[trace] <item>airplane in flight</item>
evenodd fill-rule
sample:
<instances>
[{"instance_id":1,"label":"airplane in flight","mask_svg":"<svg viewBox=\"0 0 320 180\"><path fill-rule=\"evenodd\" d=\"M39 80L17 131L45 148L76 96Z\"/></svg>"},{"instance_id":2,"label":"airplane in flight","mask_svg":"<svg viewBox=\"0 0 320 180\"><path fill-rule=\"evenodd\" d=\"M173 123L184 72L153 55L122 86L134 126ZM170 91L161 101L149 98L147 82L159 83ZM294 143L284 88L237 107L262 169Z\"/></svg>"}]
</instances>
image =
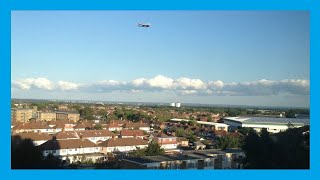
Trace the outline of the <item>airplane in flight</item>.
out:
<instances>
[{"instance_id":1,"label":"airplane in flight","mask_svg":"<svg viewBox=\"0 0 320 180\"><path fill-rule=\"evenodd\" d=\"M138 23L139 28L140 27L149 28L151 25L152 24L146 23Z\"/></svg>"}]
</instances>

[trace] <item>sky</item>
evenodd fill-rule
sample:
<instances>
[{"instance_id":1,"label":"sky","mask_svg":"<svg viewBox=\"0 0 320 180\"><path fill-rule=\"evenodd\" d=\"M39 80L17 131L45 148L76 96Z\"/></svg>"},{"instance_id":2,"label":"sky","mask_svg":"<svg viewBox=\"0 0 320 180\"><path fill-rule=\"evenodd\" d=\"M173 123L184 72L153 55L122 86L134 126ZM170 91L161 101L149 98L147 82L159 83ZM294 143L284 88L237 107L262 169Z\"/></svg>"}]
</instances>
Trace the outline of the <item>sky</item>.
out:
<instances>
[{"instance_id":1,"label":"sky","mask_svg":"<svg viewBox=\"0 0 320 180\"><path fill-rule=\"evenodd\" d=\"M277 106L309 107L310 81L310 54L309 13L305 11L12 11L11 20L11 98L63 99L111 101L159 102L168 103L177 101L184 103ZM136 23L151 23L151 28L138 27Z\"/></svg>"}]
</instances>

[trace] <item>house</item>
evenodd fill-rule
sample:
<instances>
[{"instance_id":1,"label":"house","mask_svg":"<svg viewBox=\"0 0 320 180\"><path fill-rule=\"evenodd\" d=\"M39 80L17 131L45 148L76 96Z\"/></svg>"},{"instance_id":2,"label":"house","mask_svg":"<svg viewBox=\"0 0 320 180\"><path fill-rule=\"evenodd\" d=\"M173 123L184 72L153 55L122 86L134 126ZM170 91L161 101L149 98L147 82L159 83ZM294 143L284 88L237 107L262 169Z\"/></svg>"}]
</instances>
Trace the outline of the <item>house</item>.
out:
<instances>
[{"instance_id":1,"label":"house","mask_svg":"<svg viewBox=\"0 0 320 180\"><path fill-rule=\"evenodd\" d=\"M37 146L38 146L46 142L47 141L52 139L52 136L46 133L34 132L26 132L24 133L19 133L12 135L13 142L18 143L22 142L21 141L21 140L28 139L32 140L34 145Z\"/></svg>"},{"instance_id":2,"label":"house","mask_svg":"<svg viewBox=\"0 0 320 180\"><path fill-rule=\"evenodd\" d=\"M79 121L80 119L80 114L76 112L56 112L56 119L59 120L69 120L75 122Z\"/></svg>"},{"instance_id":3,"label":"house","mask_svg":"<svg viewBox=\"0 0 320 180\"><path fill-rule=\"evenodd\" d=\"M132 138L137 137L143 139L145 136L143 131L141 130L121 130L120 133L120 137L123 138Z\"/></svg>"},{"instance_id":4,"label":"house","mask_svg":"<svg viewBox=\"0 0 320 180\"><path fill-rule=\"evenodd\" d=\"M146 123L143 123L142 121L135 123L130 121L128 122L123 125L123 129L134 129L138 130L138 129L148 132L150 131L150 125Z\"/></svg>"},{"instance_id":5,"label":"house","mask_svg":"<svg viewBox=\"0 0 320 180\"><path fill-rule=\"evenodd\" d=\"M147 147L148 145L148 141L140 139L141 138L112 138L99 144L102 148L102 152L105 154L112 152L112 153L121 152L127 152L135 150L138 148L142 149Z\"/></svg>"},{"instance_id":6,"label":"house","mask_svg":"<svg viewBox=\"0 0 320 180\"><path fill-rule=\"evenodd\" d=\"M94 162L98 161L100 159L105 157L105 155L101 153L101 147L98 146L94 143L86 139L70 139L66 140L50 140L40 145L39 147L42 152L44 157L48 156L50 154L62 160L66 160L70 162L71 163L80 160L84 158L86 159L90 159Z\"/></svg>"},{"instance_id":7,"label":"house","mask_svg":"<svg viewBox=\"0 0 320 180\"><path fill-rule=\"evenodd\" d=\"M115 120L113 120L105 127L110 131L121 131L123 127L122 127L125 123L127 121L123 121L117 120L119 121Z\"/></svg>"},{"instance_id":8,"label":"house","mask_svg":"<svg viewBox=\"0 0 320 180\"><path fill-rule=\"evenodd\" d=\"M89 128L82 122L80 123L79 123L72 128L76 131L83 131L87 129L85 128Z\"/></svg>"},{"instance_id":9,"label":"house","mask_svg":"<svg viewBox=\"0 0 320 180\"><path fill-rule=\"evenodd\" d=\"M154 141L158 143L158 144L162 146L160 147L163 148L165 150L173 150L177 148L177 137L173 136L169 136L163 133L159 133L155 138L154 136Z\"/></svg>"},{"instance_id":10,"label":"house","mask_svg":"<svg viewBox=\"0 0 320 180\"><path fill-rule=\"evenodd\" d=\"M38 132L51 134L55 133L55 130L53 129L44 122L36 121L30 121L32 122L24 123L20 123L13 127L12 130L13 133L32 132Z\"/></svg>"},{"instance_id":11,"label":"house","mask_svg":"<svg viewBox=\"0 0 320 180\"><path fill-rule=\"evenodd\" d=\"M180 147L188 147L189 146L189 142L188 139L187 139L183 137L177 137L177 146Z\"/></svg>"},{"instance_id":12,"label":"house","mask_svg":"<svg viewBox=\"0 0 320 180\"><path fill-rule=\"evenodd\" d=\"M74 130L74 126L77 124L75 122L67 120L55 120L57 121L53 121L49 122L49 126L56 130L56 132L61 131L64 129L66 131L72 131Z\"/></svg>"},{"instance_id":13,"label":"house","mask_svg":"<svg viewBox=\"0 0 320 180\"><path fill-rule=\"evenodd\" d=\"M72 131L63 131L65 130L61 131L54 135L52 136L57 140L62 140L75 139L79 139L79 137L76 132Z\"/></svg>"},{"instance_id":14,"label":"house","mask_svg":"<svg viewBox=\"0 0 320 180\"><path fill-rule=\"evenodd\" d=\"M86 130L84 131L77 131L78 136L81 138L87 139L94 143L102 142L107 140L113 137L114 135L115 134L107 130Z\"/></svg>"}]
</instances>

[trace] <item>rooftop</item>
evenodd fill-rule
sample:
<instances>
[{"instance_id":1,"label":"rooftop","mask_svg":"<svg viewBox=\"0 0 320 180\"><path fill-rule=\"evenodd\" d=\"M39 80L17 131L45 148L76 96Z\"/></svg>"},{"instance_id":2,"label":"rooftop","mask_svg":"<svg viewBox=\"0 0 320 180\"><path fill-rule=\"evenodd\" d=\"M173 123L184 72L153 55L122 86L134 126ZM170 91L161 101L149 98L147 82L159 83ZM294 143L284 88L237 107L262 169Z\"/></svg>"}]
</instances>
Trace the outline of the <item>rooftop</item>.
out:
<instances>
[{"instance_id":1,"label":"rooftop","mask_svg":"<svg viewBox=\"0 0 320 180\"><path fill-rule=\"evenodd\" d=\"M159 155L157 156L152 156L134 157L128 157L123 159L123 160L127 160L135 162L141 164L151 163L160 162L176 161L179 160L187 160L198 159L200 158L184 155Z\"/></svg>"},{"instance_id":2,"label":"rooftop","mask_svg":"<svg viewBox=\"0 0 320 180\"><path fill-rule=\"evenodd\" d=\"M273 124L286 125L289 123L293 124L294 125L309 125L310 123L310 119L308 118L283 118L265 117L226 117L223 119L231 121L239 122L247 124Z\"/></svg>"}]
</instances>

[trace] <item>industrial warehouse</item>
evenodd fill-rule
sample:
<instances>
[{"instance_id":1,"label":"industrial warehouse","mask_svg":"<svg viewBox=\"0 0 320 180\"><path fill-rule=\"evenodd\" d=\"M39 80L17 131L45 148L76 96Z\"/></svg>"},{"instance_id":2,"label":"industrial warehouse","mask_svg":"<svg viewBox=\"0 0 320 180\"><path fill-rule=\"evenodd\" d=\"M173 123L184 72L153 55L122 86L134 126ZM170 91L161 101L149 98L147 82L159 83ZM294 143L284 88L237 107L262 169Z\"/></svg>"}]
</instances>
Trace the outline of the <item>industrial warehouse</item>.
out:
<instances>
[{"instance_id":1,"label":"industrial warehouse","mask_svg":"<svg viewBox=\"0 0 320 180\"><path fill-rule=\"evenodd\" d=\"M229 125L229 129L236 129L240 127L249 127L259 132L260 130L265 128L266 129L270 132L275 133L279 132L284 131L290 127L296 127L296 128L305 126L306 125L310 125L310 119L308 118L283 118L263 117L225 117L223 121L224 121L225 124Z\"/></svg>"}]
</instances>

